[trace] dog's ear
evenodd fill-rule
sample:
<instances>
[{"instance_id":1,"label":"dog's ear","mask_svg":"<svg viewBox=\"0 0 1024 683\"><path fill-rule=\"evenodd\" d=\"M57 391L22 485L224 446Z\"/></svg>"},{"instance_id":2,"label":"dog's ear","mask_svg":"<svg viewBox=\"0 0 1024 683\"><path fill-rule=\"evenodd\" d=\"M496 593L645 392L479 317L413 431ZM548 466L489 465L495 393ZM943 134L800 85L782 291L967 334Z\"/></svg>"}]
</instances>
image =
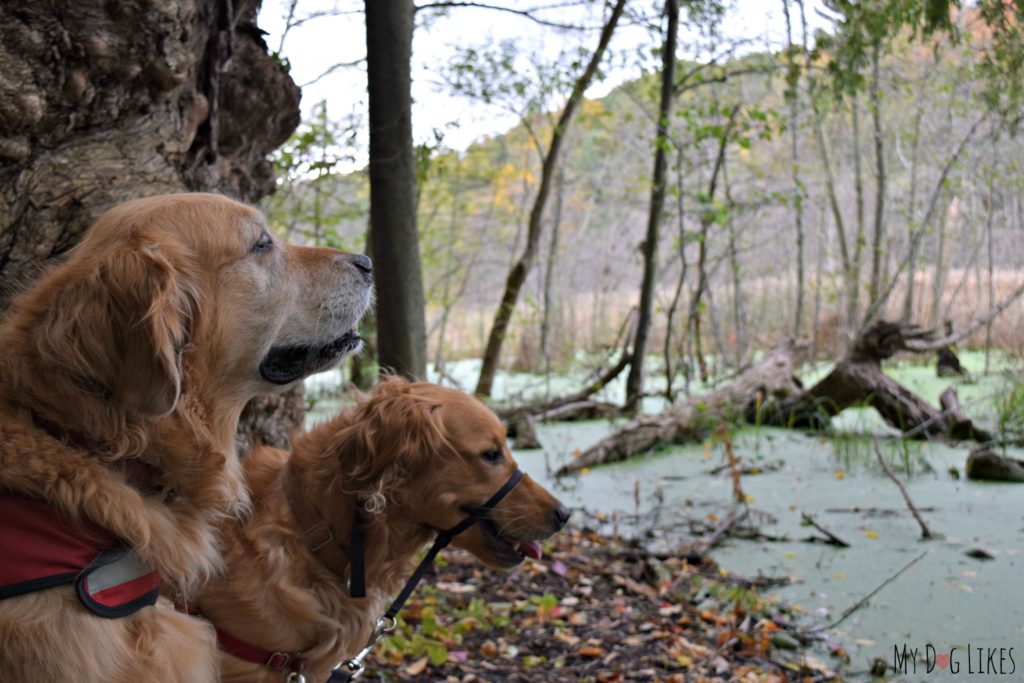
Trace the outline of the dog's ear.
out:
<instances>
[{"instance_id":1,"label":"dog's ear","mask_svg":"<svg viewBox=\"0 0 1024 683\"><path fill-rule=\"evenodd\" d=\"M412 472L438 457L442 457L451 450L439 418L430 402L415 393L410 383L398 377L391 377L384 380L374 388L370 396L358 407L352 430L340 436L347 443L337 449L344 457L356 459L350 471L354 473L358 488L375 488L386 470Z\"/></svg>"},{"instance_id":2,"label":"dog's ear","mask_svg":"<svg viewBox=\"0 0 1024 683\"><path fill-rule=\"evenodd\" d=\"M176 247L137 235L131 243L110 248L96 258L72 258L43 317L39 350L72 375L72 379L86 389L108 394L132 413L147 416L162 416L174 409L181 390L181 357L197 305L198 289L186 272L184 256Z\"/></svg>"}]
</instances>

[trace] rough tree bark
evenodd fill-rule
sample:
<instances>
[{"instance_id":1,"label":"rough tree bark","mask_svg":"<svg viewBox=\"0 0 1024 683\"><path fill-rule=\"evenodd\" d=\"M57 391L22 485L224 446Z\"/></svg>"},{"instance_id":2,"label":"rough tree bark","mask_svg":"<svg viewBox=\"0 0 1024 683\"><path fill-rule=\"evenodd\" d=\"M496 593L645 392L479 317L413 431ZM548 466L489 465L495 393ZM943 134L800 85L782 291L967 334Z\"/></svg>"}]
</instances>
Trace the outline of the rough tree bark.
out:
<instances>
[{"instance_id":1,"label":"rough tree bark","mask_svg":"<svg viewBox=\"0 0 1024 683\"><path fill-rule=\"evenodd\" d=\"M640 295L638 322L626 385L626 407L631 410L636 408L643 392L644 374L644 362L653 311L661 221L666 192L667 156L674 86L679 13L679 0L666 0L667 27L662 48L662 68L660 102L656 129L654 161L646 236L642 248L644 265Z\"/></svg>"},{"instance_id":2,"label":"rough tree bark","mask_svg":"<svg viewBox=\"0 0 1024 683\"><path fill-rule=\"evenodd\" d=\"M532 267L541 235L544 211L564 138L574 113L596 73L612 35L623 12L626 0L618 0L602 30L598 45L584 71L575 83L571 94L555 126L542 164L541 179L529 218L526 247L509 272L503 294L490 331L484 353L482 366L475 393L484 397L490 396L507 330L521 290ZM376 4L367 0L367 5Z\"/></svg>"},{"instance_id":3,"label":"rough tree bark","mask_svg":"<svg viewBox=\"0 0 1024 683\"><path fill-rule=\"evenodd\" d=\"M182 191L215 191L250 203L273 191L275 175L265 155L286 140L299 123L299 90L280 63L270 57L255 21L259 0L143 0L63 2L42 0L0 5L0 193L0 310L33 282L47 263L68 251L102 212L118 203L143 196ZM302 421L302 388L287 397L260 401L258 424L242 425L243 435L285 445L288 431Z\"/></svg>"},{"instance_id":4,"label":"rough tree bark","mask_svg":"<svg viewBox=\"0 0 1024 683\"><path fill-rule=\"evenodd\" d=\"M426 332L424 296L416 218L416 171L411 122L411 52L415 7L412 0L365 0L370 143L369 155L371 235L377 281L377 304L376 311L378 359L381 369L390 369L409 378L424 378L426 374Z\"/></svg>"},{"instance_id":5,"label":"rough tree bark","mask_svg":"<svg viewBox=\"0 0 1024 683\"><path fill-rule=\"evenodd\" d=\"M604 438L558 470L558 476L574 472L590 466L623 460L663 444L684 443L699 439L708 434L723 421L730 421L742 416L746 405L754 395L771 396L788 396L800 391L802 387L793 369L808 356L810 341L790 339L771 351L728 384L709 394L694 397L674 405L659 414L640 416Z\"/></svg>"}]
</instances>

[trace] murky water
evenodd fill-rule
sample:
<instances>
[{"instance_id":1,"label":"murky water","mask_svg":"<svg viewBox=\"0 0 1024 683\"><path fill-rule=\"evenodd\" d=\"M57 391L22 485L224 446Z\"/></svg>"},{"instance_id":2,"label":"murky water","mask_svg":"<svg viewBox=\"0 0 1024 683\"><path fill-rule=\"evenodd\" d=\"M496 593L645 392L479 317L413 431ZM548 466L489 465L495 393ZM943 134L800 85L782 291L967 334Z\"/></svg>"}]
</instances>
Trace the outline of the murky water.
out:
<instances>
[{"instance_id":1,"label":"murky water","mask_svg":"<svg viewBox=\"0 0 1024 683\"><path fill-rule=\"evenodd\" d=\"M901 442L883 437L879 443L919 509L934 533L943 535L939 540L920 541L920 530L895 486L878 466L869 434L887 434L887 429L873 410L847 410L836 423L842 435L831 440L782 429L744 429L733 436L736 454L749 463L782 461L779 469L742 477L742 485L764 533L789 541L728 540L712 553L725 569L746 576L787 576L792 582L775 593L804 610L806 626L830 623L922 552L928 554L827 635L830 642L844 646L852 658L849 670L866 670L874 656L893 664L895 647L918 648L923 661L907 661L905 680L1024 680L1024 486L972 482L950 475L950 468L964 469L968 446ZM612 430L607 421L544 425L538 429L544 450L516 452L522 468L557 491L567 504L606 515L607 523L635 533L652 532L652 544L669 544L692 539L689 521L722 516L731 505L732 485L728 475L707 473L725 462L721 447L712 443L670 448L631 461L592 469L589 473L556 481L548 473ZM994 421L993 399L1003 380L996 374L957 389L966 413L987 427ZM937 379L931 366L894 366L886 371L933 404L948 382ZM853 546L846 549L800 541L814 532L800 523L804 511ZM499 387L502 395L545 390L537 378L511 377ZM953 653L945 667L926 672L925 652L930 644L933 654ZM555 394L577 387L579 382L561 378L550 389ZM995 558L984 562L965 555L971 549L983 549ZM982 358L967 353L962 359L972 369L981 368ZM851 508L893 510L892 514L853 512ZM476 369L469 365L455 368L469 380ZM315 413L331 412L334 406L324 403ZM1010 449L1008 455L1024 457L1022 449ZM829 661L823 646L818 658ZM644 407L655 410L657 400Z\"/></svg>"}]
</instances>

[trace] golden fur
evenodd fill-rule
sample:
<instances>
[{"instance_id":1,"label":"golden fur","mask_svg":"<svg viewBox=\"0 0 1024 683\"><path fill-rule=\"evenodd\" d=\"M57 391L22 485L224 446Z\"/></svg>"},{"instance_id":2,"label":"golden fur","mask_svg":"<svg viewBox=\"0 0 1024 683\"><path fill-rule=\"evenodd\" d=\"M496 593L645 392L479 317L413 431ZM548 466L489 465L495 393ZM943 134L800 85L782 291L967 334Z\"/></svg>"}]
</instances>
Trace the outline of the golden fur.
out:
<instances>
[{"instance_id":1,"label":"golden fur","mask_svg":"<svg viewBox=\"0 0 1024 683\"><path fill-rule=\"evenodd\" d=\"M227 521L221 526L226 572L203 587L198 603L201 613L220 628L249 643L271 651L303 652L313 665L306 670L307 681L325 680L332 666L361 649L385 603L412 573L410 558L434 536L434 530L452 528L467 515L459 506L483 504L504 484L516 467L505 441L505 430L494 414L475 398L438 386L392 378L378 385L369 397L311 432L293 437L293 454L266 447L255 449L243 467L253 495L253 515L245 521ZM477 523L453 542L493 566L510 567L523 559L513 549L515 542L542 539L562 528L568 513L551 494L526 475L491 514L503 541L494 541ZM341 560L334 573L311 551L293 512L292 503L315 511L334 532ZM344 552L357 511L365 523L367 598L353 599L347 592L348 559ZM222 652L222 681L281 683L286 675ZM491 463L480 456L487 451L498 451L501 459Z\"/></svg>"},{"instance_id":2,"label":"golden fur","mask_svg":"<svg viewBox=\"0 0 1024 683\"><path fill-rule=\"evenodd\" d=\"M239 415L246 401L275 387L261 376L261 365L277 347L306 343L316 349L349 332L369 303L369 277L340 251L266 244L266 223L258 211L219 196L198 194L155 197L119 205L102 216L67 257L16 303L0 329L0 488L42 499L74 518L84 517L112 531L159 569L166 585L185 594L220 568L213 526L226 516L246 509L248 500L234 443ZM216 657L210 628L200 620L175 612L166 600L121 619L106 619L87 612L67 585L0 601L0 680L40 682L216 681ZM142 492L126 478L132 463L145 463L155 474L157 493Z\"/></svg>"}]
</instances>

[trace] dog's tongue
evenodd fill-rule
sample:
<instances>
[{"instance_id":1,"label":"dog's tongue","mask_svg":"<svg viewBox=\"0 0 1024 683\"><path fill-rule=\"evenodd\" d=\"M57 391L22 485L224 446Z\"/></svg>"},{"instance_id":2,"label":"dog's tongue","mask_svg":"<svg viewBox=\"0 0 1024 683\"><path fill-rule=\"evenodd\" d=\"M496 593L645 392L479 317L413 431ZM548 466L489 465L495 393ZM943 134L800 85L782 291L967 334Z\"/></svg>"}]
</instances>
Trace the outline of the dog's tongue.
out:
<instances>
[{"instance_id":1,"label":"dog's tongue","mask_svg":"<svg viewBox=\"0 0 1024 683\"><path fill-rule=\"evenodd\" d=\"M542 549L540 543L536 541L528 541L520 543L517 547L517 550L524 555L535 560L540 560L542 556Z\"/></svg>"}]
</instances>

